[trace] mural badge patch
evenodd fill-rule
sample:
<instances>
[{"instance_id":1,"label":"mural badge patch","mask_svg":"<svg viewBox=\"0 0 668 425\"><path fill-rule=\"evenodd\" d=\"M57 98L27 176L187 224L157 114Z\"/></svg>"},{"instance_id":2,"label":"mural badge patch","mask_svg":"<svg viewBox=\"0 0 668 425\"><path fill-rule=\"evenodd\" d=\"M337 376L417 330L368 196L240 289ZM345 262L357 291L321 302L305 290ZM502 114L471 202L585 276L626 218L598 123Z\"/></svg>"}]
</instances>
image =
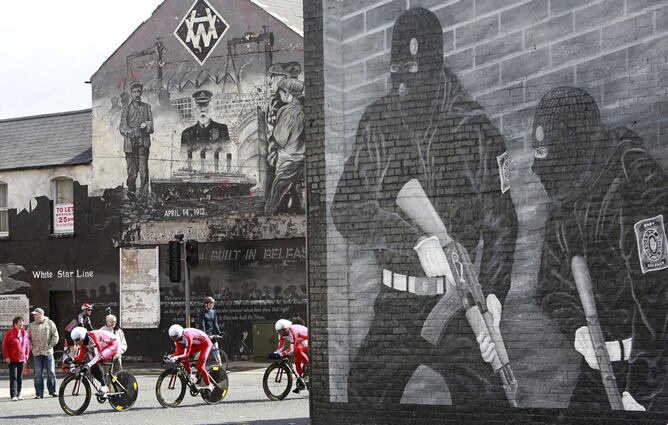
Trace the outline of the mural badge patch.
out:
<instances>
[{"instance_id":1,"label":"mural badge patch","mask_svg":"<svg viewBox=\"0 0 668 425\"><path fill-rule=\"evenodd\" d=\"M213 51L222 38L229 26L222 16L205 0L196 0L182 20L174 33L188 51L193 55L201 66Z\"/></svg>"},{"instance_id":2,"label":"mural badge patch","mask_svg":"<svg viewBox=\"0 0 668 425\"><path fill-rule=\"evenodd\" d=\"M510 160L507 151L500 155L496 158L498 163L500 180L502 194L510 189Z\"/></svg>"},{"instance_id":3,"label":"mural badge patch","mask_svg":"<svg viewBox=\"0 0 668 425\"><path fill-rule=\"evenodd\" d=\"M639 255L639 260L643 274L668 268L668 244L666 240L666 235L663 218L663 214L655 217L641 220L634 225L635 232Z\"/></svg>"}]
</instances>

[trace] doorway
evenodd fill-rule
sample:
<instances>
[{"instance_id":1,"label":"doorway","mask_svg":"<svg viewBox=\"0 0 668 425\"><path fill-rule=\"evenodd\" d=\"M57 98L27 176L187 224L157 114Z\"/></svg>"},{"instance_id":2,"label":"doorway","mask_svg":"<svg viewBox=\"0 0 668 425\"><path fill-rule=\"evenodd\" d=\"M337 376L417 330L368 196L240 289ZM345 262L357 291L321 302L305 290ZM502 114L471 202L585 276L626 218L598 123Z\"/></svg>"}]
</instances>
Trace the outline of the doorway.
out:
<instances>
[{"instance_id":1,"label":"doorway","mask_svg":"<svg viewBox=\"0 0 668 425\"><path fill-rule=\"evenodd\" d=\"M72 319L76 317L76 313L72 291L53 290L49 292L49 318L56 324L60 338L55 348L57 350L63 348L63 344L64 328Z\"/></svg>"}]
</instances>

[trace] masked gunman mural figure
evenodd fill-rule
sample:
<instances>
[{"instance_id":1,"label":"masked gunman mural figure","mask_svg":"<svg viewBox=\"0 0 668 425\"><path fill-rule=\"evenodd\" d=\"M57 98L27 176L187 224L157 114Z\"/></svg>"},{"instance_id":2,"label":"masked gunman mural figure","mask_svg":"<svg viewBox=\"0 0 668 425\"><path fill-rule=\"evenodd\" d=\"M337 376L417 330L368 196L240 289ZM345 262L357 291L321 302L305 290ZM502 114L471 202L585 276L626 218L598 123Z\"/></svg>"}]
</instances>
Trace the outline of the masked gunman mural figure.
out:
<instances>
[{"instance_id":1,"label":"masked gunman mural figure","mask_svg":"<svg viewBox=\"0 0 668 425\"><path fill-rule=\"evenodd\" d=\"M582 356L579 377L571 399L571 407L585 409L666 410L667 406L657 401L663 390L668 372L668 248L663 215L668 212L668 177L644 149L642 139L626 128L605 129L602 125L599 110L593 98L582 89L561 86L548 92L538 104L533 124L534 172L540 179L553 203L546 229L539 282L543 307L568 337L573 339L575 348ZM592 324L585 316L582 292L577 282L578 270L574 257L586 259L579 268L588 268L599 324ZM597 329L602 335L601 345L607 347L607 360L596 354L593 341Z\"/></svg>"},{"instance_id":2,"label":"masked gunman mural figure","mask_svg":"<svg viewBox=\"0 0 668 425\"><path fill-rule=\"evenodd\" d=\"M464 289L453 286L452 276L447 280L432 271L428 253L418 247L426 236L437 243L435 253L442 257L448 237L462 245L458 264L466 263L465 278L477 273L483 293L503 302L509 289L517 226L517 219L505 177L499 173L499 166L507 157L503 138L478 105L467 97L454 75L443 63L443 33L439 19L429 10L415 8L403 13L394 24L391 51L391 91L367 107L359 123L353 151L347 160L334 197L331 212L338 231L351 243L374 253L379 267L374 314L368 333L353 361L348 380L348 401L367 403L398 403L410 378L421 365L426 365L445 379L453 405L508 404L499 379L485 361L490 361L489 344L480 348L465 316L462 298L448 296ZM415 179L426 193L427 206L435 211L433 222L420 224L396 205L403 187ZM424 229L445 226L447 233L436 235ZM479 274L462 256L469 257L479 268ZM386 358L402 359L388 364ZM450 270L460 276L462 269Z\"/></svg>"},{"instance_id":3,"label":"masked gunman mural figure","mask_svg":"<svg viewBox=\"0 0 668 425\"><path fill-rule=\"evenodd\" d=\"M277 212L287 194L286 209L299 213L303 213L301 187L303 176L305 152L304 125L303 94L304 84L297 79L289 78L278 83L278 91L283 107L278 111L273 132L269 138L268 157L269 164L275 169L274 180L265 205L265 213L270 216Z\"/></svg>"},{"instance_id":4,"label":"masked gunman mural figure","mask_svg":"<svg viewBox=\"0 0 668 425\"><path fill-rule=\"evenodd\" d=\"M143 86L141 82L135 81L130 84L131 102L122 108L119 129L124 139L123 148L126 157L128 194L132 196L137 195L141 197L148 195L149 173L148 166L149 150L151 143L150 135L154 130L151 106L141 101ZM136 187L137 174L139 174L141 186L138 195Z\"/></svg>"}]
</instances>

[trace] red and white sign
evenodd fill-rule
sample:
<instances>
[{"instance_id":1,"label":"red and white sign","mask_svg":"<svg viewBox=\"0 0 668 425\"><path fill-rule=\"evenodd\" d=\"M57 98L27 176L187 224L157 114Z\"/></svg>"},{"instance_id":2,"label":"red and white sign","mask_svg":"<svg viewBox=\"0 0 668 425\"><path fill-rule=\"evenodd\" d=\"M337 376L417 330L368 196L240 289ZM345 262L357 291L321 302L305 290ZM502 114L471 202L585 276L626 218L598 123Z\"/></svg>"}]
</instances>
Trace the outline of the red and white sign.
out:
<instances>
[{"instance_id":1,"label":"red and white sign","mask_svg":"<svg viewBox=\"0 0 668 425\"><path fill-rule=\"evenodd\" d=\"M54 233L70 233L74 231L74 205L71 203L64 203L62 204L54 204Z\"/></svg>"}]
</instances>

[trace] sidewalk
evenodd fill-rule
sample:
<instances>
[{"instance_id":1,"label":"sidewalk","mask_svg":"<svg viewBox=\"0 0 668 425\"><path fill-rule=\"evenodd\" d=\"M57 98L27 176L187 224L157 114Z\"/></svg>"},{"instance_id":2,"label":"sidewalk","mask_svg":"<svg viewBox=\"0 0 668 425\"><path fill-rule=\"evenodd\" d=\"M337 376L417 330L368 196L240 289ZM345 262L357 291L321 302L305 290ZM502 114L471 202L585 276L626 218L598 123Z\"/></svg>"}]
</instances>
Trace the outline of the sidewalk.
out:
<instances>
[{"instance_id":1,"label":"sidewalk","mask_svg":"<svg viewBox=\"0 0 668 425\"><path fill-rule=\"evenodd\" d=\"M136 375L158 375L168 366L158 363L136 363L124 362L123 367ZM252 361L229 361L229 370L232 374L234 372L264 368L272 362L268 361L256 362ZM9 388L9 377L8 368L4 367L0 367L0 400L6 399L10 399ZM31 368L31 375L23 377L21 395L26 399L30 399L35 397L34 381ZM45 381L45 396L49 397L46 387L46 378ZM61 379L57 378L57 392Z\"/></svg>"}]
</instances>

